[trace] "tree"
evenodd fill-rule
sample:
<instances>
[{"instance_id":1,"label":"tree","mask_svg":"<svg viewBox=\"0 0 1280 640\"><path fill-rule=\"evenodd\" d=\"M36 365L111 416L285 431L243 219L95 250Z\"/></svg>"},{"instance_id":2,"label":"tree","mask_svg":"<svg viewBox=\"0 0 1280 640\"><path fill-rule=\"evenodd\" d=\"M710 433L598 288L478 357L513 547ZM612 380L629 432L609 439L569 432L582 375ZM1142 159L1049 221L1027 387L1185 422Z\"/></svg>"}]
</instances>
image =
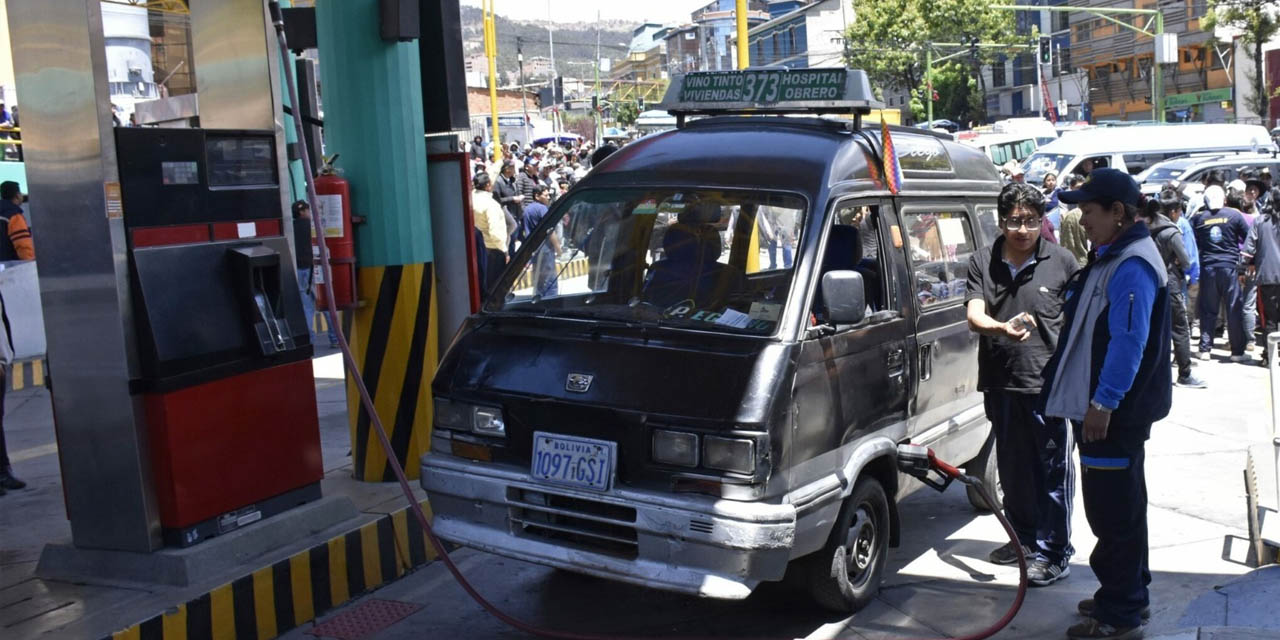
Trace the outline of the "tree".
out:
<instances>
[{"instance_id":1,"label":"tree","mask_svg":"<svg viewBox=\"0 0 1280 640\"><path fill-rule=\"evenodd\" d=\"M625 128L630 126L635 123L639 115L639 109L637 103L631 99L625 99L615 102L614 115L616 123L621 127Z\"/></svg>"},{"instance_id":2,"label":"tree","mask_svg":"<svg viewBox=\"0 0 1280 640\"><path fill-rule=\"evenodd\" d=\"M1243 44L1249 48L1253 65L1251 71L1246 71L1246 77L1252 89L1252 93L1245 102L1250 110L1266 119L1270 95L1267 90L1263 67L1263 47L1280 29L1276 14L1280 7L1280 0L1210 0L1207 13L1202 22L1204 31L1212 31L1219 26L1237 31Z\"/></svg>"},{"instance_id":3,"label":"tree","mask_svg":"<svg viewBox=\"0 0 1280 640\"><path fill-rule=\"evenodd\" d=\"M849 67L866 70L874 85L913 90L913 99L923 104L924 63L923 46L927 43L957 43L969 41L1004 44L1025 43L1031 36L1017 35L1013 11L992 9L993 0L853 0L856 21L846 33L846 61ZM994 61L999 51L979 50L977 55L966 59L959 67L964 68L981 83L980 66ZM981 119L984 104L979 99L972 111L973 120Z\"/></svg>"},{"instance_id":4,"label":"tree","mask_svg":"<svg viewBox=\"0 0 1280 640\"><path fill-rule=\"evenodd\" d=\"M967 64L955 61L948 61L942 65L934 67L932 76L933 80L932 85L939 98L934 105L934 117L949 119L958 123L979 120L984 103L975 78ZM926 117L925 100L929 99L927 78L921 82L910 104L914 118L922 122Z\"/></svg>"}]
</instances>

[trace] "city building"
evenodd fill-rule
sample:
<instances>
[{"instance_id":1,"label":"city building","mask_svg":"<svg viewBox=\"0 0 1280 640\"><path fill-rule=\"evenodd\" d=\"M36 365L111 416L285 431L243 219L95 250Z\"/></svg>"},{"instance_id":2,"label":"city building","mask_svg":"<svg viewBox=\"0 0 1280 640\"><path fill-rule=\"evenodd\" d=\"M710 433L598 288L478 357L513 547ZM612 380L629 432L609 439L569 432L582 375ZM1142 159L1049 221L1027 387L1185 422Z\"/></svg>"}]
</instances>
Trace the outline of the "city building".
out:
<instances>
[{"instance_id":1,"label":"city building","mask_svg":"<svg viewBox=\"0 0 1280 640\"><path fill-rule=\"evenodd\" d=\"M552 60L548 57L540 56L525 57L524 64L524 74L526 79L538 77L546 78L551 76L553 72Z\"/></svg>"},{"instance_id":2,"label":"city building","mask_svg":"<svg viewBox=\"0 0 1280 640\"><path fill-rule=\"evenodd\" d=\"M733 40L736 36L736 0L714 0L691 14L691 24L671 28L665 35L668 72L675 73L702 70L730 70L734 68ZM747 23L751 29L770 20L769 5L765 0L748 0Z\"/></svg>"},{"instance_id":3,"label":"city building","mask_svg":"<svg viewBox=\"0 0 1280 640\"><path fill-rule=\"evenodd\" d=\"M997 63L982 67L985 107L988 120L1041 115L1062 121L1087 120L1089 77L1073 65L1074 54L1070 23L1072 13L1041 11L1018 11L1015 18L1017 32L1030 38L1034 30L1050 38L1053 62L1037 67L1038 52L1032 48L1001 55ZM1067 6L1067 0L1017 0L1019 5Z\"/></svg>"},{"instance_id":4,"label":"city building","mask_svg":"<svg viewBox=\"0 0 1280 640\"><path fill-rule=\"evenodd\" d=\"M1088 99L1092 120L1150 120L1154 117L1151 102L1154 49L1152 38L1095 16L1084 14L1070 14L1070 64L1088 74ZM1214 34L1201 29L1201 21L1208 9L1206 0L1160 3L1165 33L1177 33L1178 63L1166 65L1162 72L1167 121L1232 122L1237 117L1232 100L1232 81L1223 64L1230 59L1229 47L1215 47ZM1087 4L1092 7L1153 8L1158 4L1147 0L1093 0ZM1146 17L1134 16L1125 22L1141 25L1147 22ZM1072 5L1084 4L1083 0L1072 0Z\"/></svg>"},{"instance_id":5,"label":"city building","mask_svg":"<svg viewBox=\"0 0 1280 640\"><path fill-rule=\"evenodd\" d=\"M803 68L843 66L844 34L853 17L853 9L841 0L821 0L806 2L789 0L769 4L771 12L778 4L792 7L792 11L777 16L749 30L748 36L751 66L769 65ZM736 36L731 39L736 65Z\"/></svg>"}]
</instances>

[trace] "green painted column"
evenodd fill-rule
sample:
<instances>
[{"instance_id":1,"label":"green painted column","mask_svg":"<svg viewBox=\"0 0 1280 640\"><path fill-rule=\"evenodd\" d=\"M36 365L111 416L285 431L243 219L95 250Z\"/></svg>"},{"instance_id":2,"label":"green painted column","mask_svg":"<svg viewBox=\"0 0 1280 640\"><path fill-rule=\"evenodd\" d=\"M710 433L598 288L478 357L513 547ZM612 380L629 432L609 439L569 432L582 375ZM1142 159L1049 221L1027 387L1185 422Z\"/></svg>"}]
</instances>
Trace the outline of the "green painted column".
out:
<instances>
[{"instance_id":1,"label":"green painted column","mask_svg":"<svg viewBox=\"0 0 1280 640\"><path fill-rule=\"evenodd\" d=\"M417 478L419 457L429 448L431 417L430 381L437 362L433 259L418 43L387 43L379 37L379 0L323 0L316 3L321 85L327 153L341 153L337 166L352 186L352 213L367 218L355 231L359 307L355 310L348 340L397 458L411 478ZM379 483L393 478L368 416L349 380L347 394L355 478Z\"/></svg>"},{"instance_id":2,"label":"green painted column","mask_svg":"<svg viewBox=\"0 0 1280 640\"><path fill-rule=\"evenodd\" d=\"M326 152L342 154L337 165L352 184L354 212L368 218L357 235L356 250L360 266L398 265L431 262L432 252L419 54L416 43L386 43L379 37L379 2L375 0L323 0L316 3L322 99L326 124Z\"/></svg>"},{"instance_id":3,"label":"green painted column","mask_svg":"<svg viewBox=\"0 0 1280 640\"><path fill-rule=\"evenodd\" d=\"M299 158L288 163L290 175L291 203L306 198L306 191L304 171L302 162ZM298 142L295 124L291 115L283 114L286 144L292 145ZM289 92L286 90L281 92L281 99L283 106L291 110L293 109ZM289 65L294 65L297 57L290 51L286 56ZM283 84L287 76L284 69L284 63L280 62L280 77ZM280 0L281 7L288 8L292 7L292 0ZM304 148L299 147L299 152L305 152ZM302 89L298 88L300 94Z\"/></svg>"}]
</instances>

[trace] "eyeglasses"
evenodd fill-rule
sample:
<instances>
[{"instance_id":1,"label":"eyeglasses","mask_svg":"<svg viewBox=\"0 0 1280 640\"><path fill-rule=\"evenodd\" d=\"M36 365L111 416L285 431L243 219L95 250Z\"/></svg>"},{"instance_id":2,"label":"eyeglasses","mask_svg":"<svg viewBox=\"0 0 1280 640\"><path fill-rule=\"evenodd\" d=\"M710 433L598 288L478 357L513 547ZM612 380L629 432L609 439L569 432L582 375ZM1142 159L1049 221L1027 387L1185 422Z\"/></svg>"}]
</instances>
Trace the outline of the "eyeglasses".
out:
<instances>
[{"instance_id":1,"label":"eyeglasses","mask_svg":"<svg viewBox=\"0 0 1280 640\"><path fill-rule=\"evenodd\" d=\"M1040 229L1042 222L1041 217L1008 217L1003 220L1003 227L1010 231L1016 231L1025 226L1026 230L1033 231Z\"/></svg>"}]
</instances>

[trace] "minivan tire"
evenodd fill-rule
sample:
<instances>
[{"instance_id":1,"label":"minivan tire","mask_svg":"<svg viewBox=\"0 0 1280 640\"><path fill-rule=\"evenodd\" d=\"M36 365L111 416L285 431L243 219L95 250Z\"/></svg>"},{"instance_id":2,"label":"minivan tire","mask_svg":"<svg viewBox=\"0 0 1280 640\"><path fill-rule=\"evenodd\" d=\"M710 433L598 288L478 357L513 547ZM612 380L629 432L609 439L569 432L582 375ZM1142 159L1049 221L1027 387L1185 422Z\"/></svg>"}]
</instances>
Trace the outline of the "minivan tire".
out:
<instances>
[{"instance_id":1,"label":"minivan tire","mask_svg":"<svg viewBox=\"0 0 1280 640\"><path fill-rule=\"evenodd\" d=\"M810 594L819 606L840 613L853 613L868 605L878 592L888 553L890 522L888 498L880 482L870 476L858 480L851 495L844 504L826 545L820 550L804 559L804 575Z\"/></svg>"},{"instance_id":2,"label":"minivan tire","mask_svg":"<svg viewBox=\"0 0 1280 640\"><path fill-rule=\"evenodd\" d=\"M1003 490L999 480L998 462L994 431L988 434L987 440L978 455L963 467L966 474L979 478L982 482L991 492L998 508L1002 505L1003 497ZM966 491L967 497L972 507L980 511L987 512L990 508L982 496L981 492L974 486L966 485Z\"/></svg>"}]
</instances>

